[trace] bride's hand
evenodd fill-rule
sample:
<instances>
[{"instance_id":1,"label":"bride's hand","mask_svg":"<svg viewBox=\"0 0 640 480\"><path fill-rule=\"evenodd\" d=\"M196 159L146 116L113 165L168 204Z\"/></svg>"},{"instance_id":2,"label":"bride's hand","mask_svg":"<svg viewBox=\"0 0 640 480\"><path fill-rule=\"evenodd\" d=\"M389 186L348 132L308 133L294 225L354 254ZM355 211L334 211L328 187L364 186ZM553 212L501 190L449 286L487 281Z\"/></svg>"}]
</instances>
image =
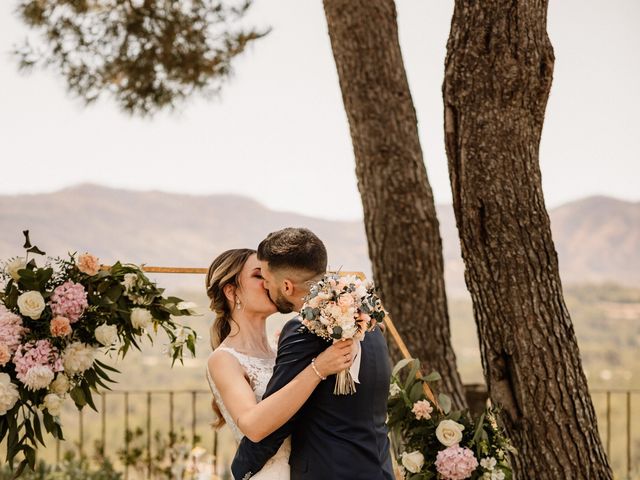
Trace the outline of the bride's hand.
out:
<instances>
[{"instance_id":1,"label":"bride's hand","mask_svg":"<svg viewBox=\"0 0 640 480\"><path fill-rule=\"evenodd\" d=\"M329 347L316 358L315 365L321 375L324 377L338 373L349 368L353 362L352 348L353 342L352 338L347 340L338 341Z\"/></svg>"}]
</instances>

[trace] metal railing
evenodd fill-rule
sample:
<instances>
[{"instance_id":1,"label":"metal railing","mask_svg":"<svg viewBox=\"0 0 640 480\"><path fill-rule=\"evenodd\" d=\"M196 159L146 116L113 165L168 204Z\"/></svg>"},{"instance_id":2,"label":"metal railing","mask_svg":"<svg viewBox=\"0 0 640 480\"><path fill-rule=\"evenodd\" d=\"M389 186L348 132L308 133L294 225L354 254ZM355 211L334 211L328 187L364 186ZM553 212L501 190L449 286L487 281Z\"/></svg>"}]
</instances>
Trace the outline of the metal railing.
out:
<instances>
[{"instance_id":1,"label":"metal railing","mask_svg":"<svg viewBox=\"0 0 640 480\"><path fill-rule=\"evenodd\" d=\"M132 429L132 404L139 409L142 404L145 412L138 411L135 419L137 423L144 425L144 437L146 445L147 478L152 474L152 431L159 425L154 425L154 411L163 407L166 414L160 426L173 435L180 429L188 432L191 443L206 447L213 454L215 471L224 471L229 467L220 463L219 451L220 445L220 434L210 426L214 416L210 408L206 412L198 411L198 400L206 398L208 406L211 396L210 390L202 390L130 390L102 392L97 402L99 413L92 412L85 409L77 413L76 449L79 455L84 455L88 430L92 431L94 438L99 431L99 439L102 445L112 451L119 448L128 455L130 447L128 432ZM633 404L640 400L640 389L621 390L592 389L591 394L599 418L599 429L607 454L612 461L616 478L625 479L640 478L640 428L633 429ZM118 444L118 440L107 440L107 425L113 430L114 423L120 423L123 433ZM56 440L55 449L55 462L59 463L61 459L62 442ZM93 423L87 430L87 416L92 414L94 418L99 415L99 427ZM205 441L203 436L197 433L204 428L210 432L210 439ZM122 465L125 480L129 478L129 465ZM614 435L612 425L624 427L621 433ZM69 434L75 427L68 421L66 425ZM117 414L113 417L107 416L109 410ZM175 418L178 410L181 414L179 419ZM134 397L138 397L136 402L131 403Z\"/></svg>"}]
</instances>

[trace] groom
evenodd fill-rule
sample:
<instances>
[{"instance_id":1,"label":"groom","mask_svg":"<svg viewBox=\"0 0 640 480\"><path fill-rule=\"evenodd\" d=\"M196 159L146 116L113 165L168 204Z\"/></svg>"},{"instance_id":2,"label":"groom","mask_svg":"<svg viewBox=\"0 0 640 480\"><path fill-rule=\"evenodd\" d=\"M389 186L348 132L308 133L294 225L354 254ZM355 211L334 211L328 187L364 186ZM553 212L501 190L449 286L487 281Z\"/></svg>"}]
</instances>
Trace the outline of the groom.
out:
<instances>
[{"instance_id":1,"label":"groom","mask_svg":"<svg viewBox=\"0 0 640 480\"><path fill-rule=\"evenodd\" d=\"M295 416L279 429L258 443L254 443L245 437L241 442L232 464L232 472L235 480L246 480L259 471L277 451L287 436L292 435L292 449L289 461L291 469L291 480L393 480L390 449L385 422L391 371L385 339L378 327L365 335L361 345L362 362L356 394L350 395L333 395L335 376L322 381L308 400ZM281 314L300 310L311 282L317 280L325 273L327 266L327 252L321 240L309 230L301 228L287 228L270 234L259 245L257 254L262 266L265 287ZM329 345L326 341L308 331L302 324L298 316L285 324L281 332L273 375L264 394L264 399L286 385Z\"/></svg>"}]
</instances>

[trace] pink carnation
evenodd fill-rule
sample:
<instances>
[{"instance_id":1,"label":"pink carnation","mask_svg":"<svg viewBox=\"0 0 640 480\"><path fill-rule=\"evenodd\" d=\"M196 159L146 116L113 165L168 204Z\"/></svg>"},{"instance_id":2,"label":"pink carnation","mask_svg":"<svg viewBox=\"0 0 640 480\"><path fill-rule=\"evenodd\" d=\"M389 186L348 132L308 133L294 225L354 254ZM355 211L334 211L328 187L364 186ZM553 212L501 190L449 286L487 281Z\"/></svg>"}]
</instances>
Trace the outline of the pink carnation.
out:
<instances>
[{"instance_id":1,"label":"pink carnation","mask_svg":"<svg viewBox=\"0 0 640 480\"><path fill-rule=\"evenodd\" d=\"M478 462L471 450L467 448L463 448L456 444L438 452L435 464L437 470L444 479L449 480L462 480L470 477L473 472L478 466Z\"/></svg>"},{"instance_id":2,"label":"pink carnation","mask_svg":"<svg viewBox=\"0 0 640 480\"><path fill-rule=\"evenodd\" d=\"M56 316L51 320L50 327L51 334L56 337L61 337L69 335L72 333L72 329L70 325L70 321L65 317L60 316Z\"/></svg>"},{"instance_id":3,"label":"pink carnation","mask_svg":"<svg viewBox=\"0 0 640 480\"><path fill-rule=\"evenodd\" d=\"M23 327L22 318L6 309L4 305L0 305L0 344L5 344L12 355L20 344L20 340L26 329Z\"/></svg>"},{"instance_id":4,"label":"pink carnation","mask_svg":"<svg viewBox=\"0 0 640 480\"><path fill-rule=\"evenodd\" d=\"M57 349L53 346L49 340L39 340L35 342L30 342L18 348L14 355L13 360L16 370L16 377L22 382L26 384L29 380L28 374L31 369L35 367L47 367L53 372L58 372L63 371L63 365Z\"/></svg>"},{"instance_id":5,"label":"pink carnation","mask_svg":"<svg viewBox=\"0 0 640 480\"><path fill-rule=\"evenodd\" d=\"M52 295L50 303L51 308L54 315L66 317L72 323L76 322L80 317L88 306L87 297L87 293L82 285L71 281L67 281L55 289Z\"/></svg>"},{"instance_id":6,"label":"pink carnation","mask_svg":"<svg viewBox=\"0 0 640 480\"><path fill-rule=\"evenodd\" d=\"M433 408L430 403L426 400L422 400L415 402L412 411L418 420L423 419L427 420L431 418L431 413L433 412Z\"/></svg>"}]
</instances>

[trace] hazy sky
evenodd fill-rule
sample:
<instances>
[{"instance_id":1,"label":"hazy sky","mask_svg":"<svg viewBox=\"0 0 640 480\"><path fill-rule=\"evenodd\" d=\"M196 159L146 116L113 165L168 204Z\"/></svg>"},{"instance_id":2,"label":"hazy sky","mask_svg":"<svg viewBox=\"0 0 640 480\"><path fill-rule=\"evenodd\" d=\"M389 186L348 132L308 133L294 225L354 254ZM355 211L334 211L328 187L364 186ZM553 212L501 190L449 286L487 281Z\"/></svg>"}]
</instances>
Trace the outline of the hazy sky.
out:
<instances>
[{"instance_id":1,"label":"hazy sky","mask_svg":"<svg viewBox=\"0 0 640 480\"><path fill-rule=\"evenodd\" d=\"M41 70L29 75L19 74L9 52L13 43L25 37L25 30L12 13L18 0L0 1L0 154L2 158L0 194L49 192L80 182L95 182L109 186L200 194L231 192L250 196L272 208L331 218L353 219L361 216L351 143L320 0L256 0L250 17L256 24L273 26L273 32L251 48L236 65L235 75L217 101L196 98L179 112L149 120L132 119L119 111L109 99L87 109L66 93L63 82L51 72ZM549 207L592 194L604 194L631 200L640 200L640 0L560 0L550 2L549 31L556 55L555 75L543 133L541 159L545 197ZM441 87L446 43L453 4L452 0L398 0L401 44L419 121L419 128L430 182L438 203L450 202L450 189L443 141Z\"/></svg>"}]
</instances>

